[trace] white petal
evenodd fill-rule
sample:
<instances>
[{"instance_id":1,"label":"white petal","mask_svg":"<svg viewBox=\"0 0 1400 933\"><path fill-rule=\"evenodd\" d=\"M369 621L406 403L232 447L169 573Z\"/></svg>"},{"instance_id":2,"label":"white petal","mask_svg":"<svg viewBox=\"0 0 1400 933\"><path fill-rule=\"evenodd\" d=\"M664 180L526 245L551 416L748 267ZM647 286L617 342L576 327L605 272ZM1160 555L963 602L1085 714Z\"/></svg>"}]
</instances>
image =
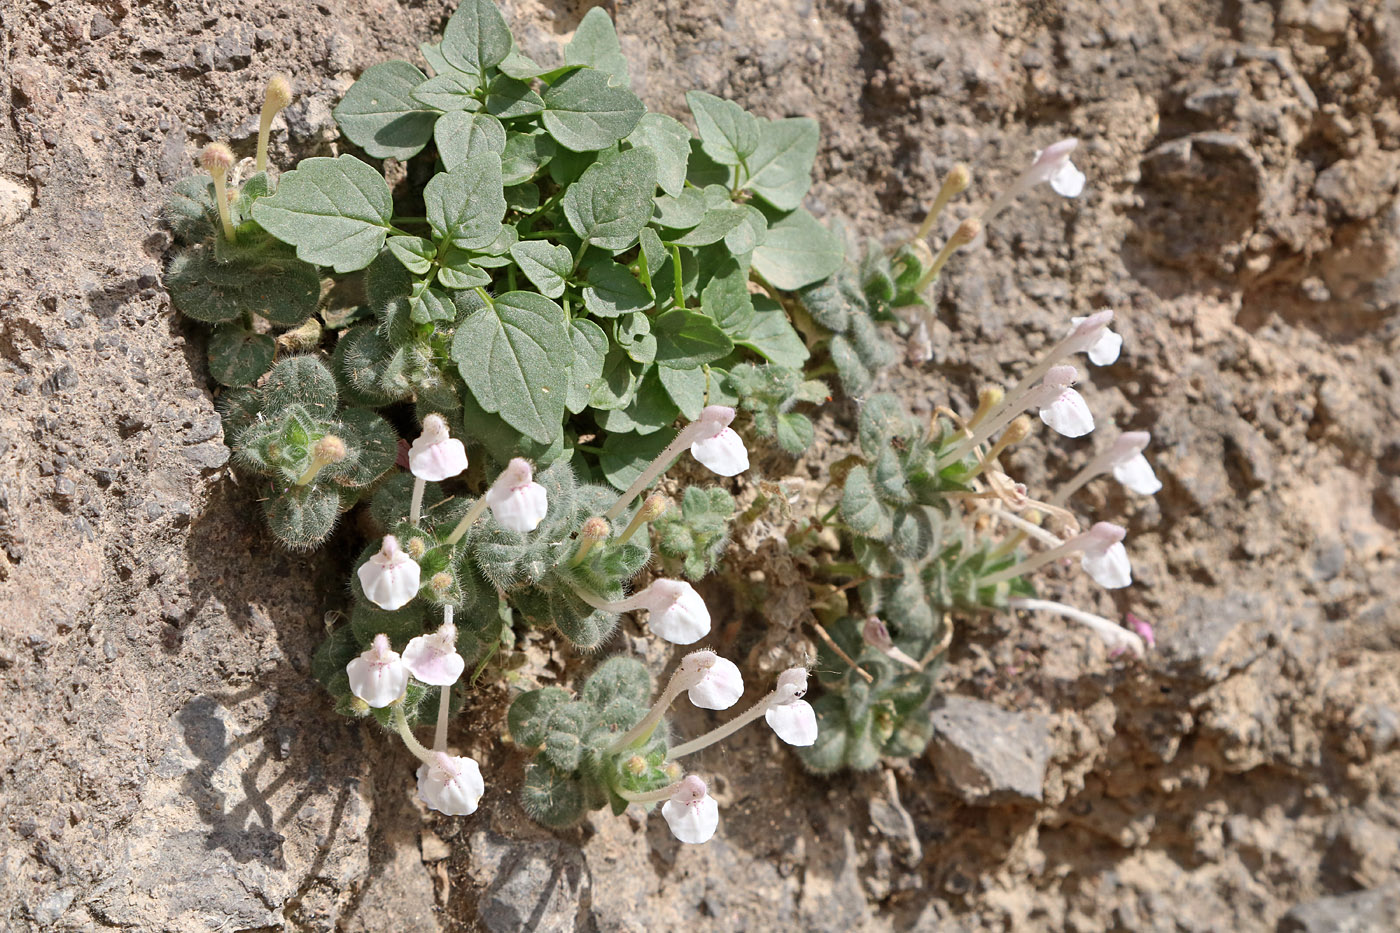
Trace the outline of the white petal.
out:
<instances>
[{"instance_id":1,"label":"white petal","mask_svg":"<svg viewBox=\"0 0 1400 933\"><path fill-rule=\"evenodd\" d=\"M388 561L381 559L381 554L374 555L359 568L357 574L366 595L374 604L385 610L397 610L411 601L418 592L420 585L420 566L405 554L400 552Z\"/></svg>"},{"instance_id":2,"label":"white petal","mask_svg":"<svg viewBox=\"0 0 1400 933\"><path fill-rule=\"evenodd\" d=\"M415 477L430 481L439 482L458 475L468 467L468 460L463 443L459 440L451 438L429 445L422 445L423 438L418 438L410 448L409 455L410 470Z\"/></svg>"},{"instance_id":3,"label":"white petal","mask_svg":"<svg viewBox=\"0 0 1400 933\"><path fill-rule=\"evenodd\" d=\"M397 653L391 651L379 656L374 647L348 662L346 670L352 694L374 708L382 708L390 705L402 695L408 683L408 671Z\"/></svg>"},{"instance_id":4,"label":"white petal","mask_svg":"<svg viewBox=\"0 0 1400 933\"><path fill-rule=\"evenodd\" d=\"M1132 583L1131 565L1123 544L1119 542L1110 546L1100 555L1096 556L1086 552L1081 559L1082 566L1098 584L1106 588L1111 589L1124 588Z\"/></svg>"},{"instance_id":5,"label":"white petal","mask_svg":"<svg viewBox=\"0 0 1400 933\"><path fill-rule=\"evenodd\" d=\"M1122 337L1110 329L1105 328L1102 334L1094 345L1090 347L1087 353L1090 362L1098 366L1106 366L1116 362L1120 354L1123 341Z\"/></svg>"},{"instance_id":6,"label":"white petal","mask_svg":"<svg viewBox=\"0 0 1400 933\"><path fill-rule=\"evenodd\" d=\"M1112 469L1113 475L1118 481L1129 489L1141 495L1153 495L1161 489L1162 485L1144 454L1140 453Z\"/></svg>"},{"instance_id":7,"label":"white petal","mask_svg":"<svg viewBox=\"0 0 1400 933\"><path fill-rule=\"evenodd\" d=\"M723 710L732 707L741 697L744 691L742 677L737 665L725 658L717 657L700 682L686 691L692 704L698 707L715 710Z\"/></svg>"},{"instance_id":8,"label":"white petal","mask_svg":"<svg viewBox=\"0 0 1400 933\"><path fill-rule=\"evenodd\" d=\"M464 671L465 659L455 651L455 646L444 645L436 634L412 638L403 653L403 663L418 681L435 686L449 686L456 683Z\"/></svg>"},{"instance_id":9,"label":"white petal","mask_svg":"<svg viewBox=\"0 0 1400 933\"><path fill-rule=\"evenodd\" d=\"M537 483L531 482L499 494L495 489L487 492L488 503L497 522L505 529L519 533L530 533L540 524L548 510L547 493L544 487Z\"/></svg>"},{"instance_id":10,"label":"white petal","mask_svg":"<svg viewBox=\"0 0 1400 933\"><path fill-rule=\"evenodd\" d=\"M477 809L479 800L484 793L484 783L478 763L470 757L452 757L439 752L434 762L421 764L417 772L419 795L431 808L448 815L469 815Z\"/></svg>"},{"instance_id":11,"label":"white petal","mask_svg":"<svg viewBox=\"0 0 1400 933\"><path fill-rule=\"evenodd\" d=\"M1086 176L1074 166L1072 162L1067 159L1049 176L1049 182L1053 190L1062 196L1068 198L1075 198L1081 194L1085 185Z\"/></svg>"},{"instance_id":12,"label":"white petal","mask_svg":"<svg viewBox=\"0 0 1400 933\"><path fill-rule=\"evenodd\" d=\"M715 437L694 442L689 449L696 460L716 474L722 476L734 476L747 470L749 466L748 454L742 440L736 432L726 427Z\"/></svg>"},{"instance_id":13,"label":"white petal","mask_svg":"<svg viewBox=\"0 0 1400 933\"><path fill-rule=\"evenodd\" d=\"M648 627L661 638L674 644L684 645L693 644L706 636L711 631L711 617L702 597L689 584L683 584L684 589L679 590L677 596L671 604L659 610L654 609L649 613Z\"/></svg>"},{"instance_id":14,"label":"white petal","mask_svg":"<svg viewBox=\"0 0 1400 933\"><path fill-rule=\"evenodd\" d=\"M712 838L717 829L719 819L717 803L712 796L706 795L696 802L680 803L674 800L667 800L662 806L661 811L672 833L679 841L689 844L701 844Z\"/></svg>"},{"instance_id":15,"label":"white petal","mask_svg":"<svg viewBox=\"0 0 1400 933\"><path fill-rule=\"evenodd\" d=\"M804 700L797 700L787 704L771 706L765 713L765 720L781 740L788 744L796 746L809 746L815 743L818 733L817 721L813 707Z\"/></svg>"},{"instance_id":16,"label":"white petal","mask_svg":"<svg viewBox=\"0 0 1400 933\"><path fill-rule=\"evenodd\" d=\"M1079 437L1089 433L1095 428L1092 414L1082 396L1074 389L1065 386L1054 403L1040 410L1041 421L1063 436L1072 437Z\"/></svg>"}]
</instances>

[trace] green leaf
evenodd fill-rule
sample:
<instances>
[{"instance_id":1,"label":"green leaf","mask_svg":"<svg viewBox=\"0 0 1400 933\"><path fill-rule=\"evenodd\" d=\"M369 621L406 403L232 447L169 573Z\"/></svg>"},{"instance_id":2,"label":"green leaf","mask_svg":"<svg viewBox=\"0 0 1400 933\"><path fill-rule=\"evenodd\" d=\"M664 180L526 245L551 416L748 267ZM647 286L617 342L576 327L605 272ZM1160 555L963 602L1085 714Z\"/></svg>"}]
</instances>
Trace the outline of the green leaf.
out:
<instances>
[{"instance_id":1,"label":"green leaf","mask_svg":"<svg viewBox=\"0 0 1400 933\"><path fill-rule=\"evenodd\" d=\"M699 91L691 91L686 94L687 103L695 118L698 132L704 152L721 165L738 166L756 152L760 144L760 120L736 103Z\"/></svg>"},{"instance_id":2,"label":"green leaf","mask_svg":"<svg viewBox=\"0 0 1400 933\"><path fill-rule=\"evenodd\" d=\"M755 351L775 364L793 369L800 369L810 355L805 344L789 322L783 310L770 299L755 300L755 316L745 338L736 342Z\"/></svg>"},{"instance_id":3,"label":"green leaf","mask_svg":"<svg viewBox=\"0 0 1400 933\"><path fill-rule=\"evenodd\" d=\"M448 21L444 30L441 52L448 64L460 71L485 78L486 69L498 65L512 51L512 37L503 16L491 0L464 0Z\"/></svg>"},{"instance_id":4,"label":"green leaf","mask_svg":"<svg viewBox=\"0 0 1400 933\"><path fill-rule=\"evenodd\" d=\"M688 420L695 420L703 410L707 377L705 370L701 367L682 369L658 366L656 371L669 396Z\"/></svg>"},{"instance_id":5,"label":"green leaf","mask_svg":"<svg viewBox=\"0 0 1400 933\"><path fill-rule=\"evenodd\" d=\"M759 145L748 163L749 174L743 185L781 212L798 208L811 185L811 172L815 159L819 137L819 124L811 118L790 118L764 123L761 128Z\"/></svg>"},{"instance_id":6,"label":"green leaf","mask_svg":"<svg viewBox=\"0 0 1400 933\"><path fill-rule=\"evenodd\" d=\"M888 538L892 531L892 518L888 510L878 498L866 467L859 464L848 474L844 488L841 504L842 517L856 533L878 539Z\"/></svg>"},{"instance_id":7,"label":"green leaf","mask_svg":"<svg viewBox=\"0 0 1400 933\"><path fill-rule=\"evenodd\" d=\"M491 82L486 101L486 108L488 112L502 119L521 117L539 113L544 107L543 99L528 84L505 75L499 75Z\"/></svg>"},{"instance_id":8,"label":"green leaf","mask_svg":"<svg viewBox=\"0 0 1400 933\"><path fill-rule=\"evenodd\" d=\"M316 267L296 258L289 248L261 234L264 239L276 244L276 250L223 262L218 261L210 247L200 245L177 253L166 272L165 283L176 306L188 317L208 323L232 321L246 314L256 314L279 326L297 326L316 311L320 296L320 278Z\"/></svg>"},{"instance_id":9,"label":"green leaf","mask_svg":"<svg viewBox=\"0 0 1400 933\"><path fill-rule=\"evenodd\" d=\"M422 294L411 297L409 303L411 320L416 323L447 322L453 321L456 316L456 306L440 289L428 288L423 290Z\"/></svg>"},{"instance_id":10,"label":"green leaf","mask_svg":"<svg viewBox=\"0 0 1400 933\"><path fill-rule=\"evenodd\" d=\"M440 42L438 43L420 43L419 49L425 60L435 75L441 75L453 70L442 55Z\"/></svg>"},{"instance_id":11,"label":"green leaf","mask_svg":"<svg viewBox=\"0 0 1400 933\"><path fill-rule=\"evenodd\" d=\"M815 435L813 424L806 415L799 413L786 413L778 416L777 433L777 441L782 449L795 456L799 456L812 445Z\"/></svg>"},{"instance_id":12,"label":"green leaf","mask_svg":"<svg viewBox=\"0 0 1400 933\"><path fill-rule=\"evenodd\" d=\"M434 137L439 155L446 169L450 172L488 152L501 156L506 147L506 136L504 128L496 117L485 114L457 111L443 115L437 122L434 132Z\"/></svg>"},{"instance_id":13,"label":"green leaf","mask_svg":"<svg viewBox=\"0 0 1400 933\"><path fill-rule=\"evenodd\" d=\"M633 361L644 364L651 364L655 359L658 339L651 333L651 320L647 315L637 312L624 314L613 320L612 327L614 339L618 345L622 347Z\"/></svg>"},{"instance_id":14,"label":"green leaf","mask_svg":"<svg viewBox=\"0 0 1400 933\"><path fill-rule=\"evenodd\" d=\"M752 205L746 204L741 206L745 214L743 222L725 234L724 240L726 248L735 256L741 256L752 252L765 241L768 230L768 222L763 213Z\"/></svg>"},{"instance_id":15,"label":"green leaf","mask_svg":"<svg viewBox=\"0 0 1400 933\"><path fill-rule=\"evenodd\" d=\"M680 237L667 241L678 245L692 247L705 246L719 241L725 238L727 234L745 222L746 210L738 205L723 208L707 210L698 225Z\"/></svg>"},{"instance_id":16,"label":"green leaf","mask_svg":"<svg viewBox=\"0 0 1400 933\"><path fill-rule=\"evenodd\" d=\"M413 100L427 107L447 112L456 111L479 111L482 103L474 95L480 85L479 77L449 68L417 86L411 94Z\"/></svg>"},{"instance_id":17,"label":"green leaf","mask_svg":"<svg viewBox=\"0 0 1400 933\"><path fill-rule=\"evenodd\" d=\"M510 133L507 138L504 150L501 154L503 181L507 188L519 185L534 178L542 168L550 162L557 150L557 145L551 137L543 133Z\"/></svg>"},{"instance_id":18,"label":"green leaf","mask_svg":"<svg viewBox=\"0 0 1400 933\"><path fill-rule=\"evenodd\" d=\"M587 278L590 285L583 290L584 304L590 313L598 317L611 318L627 313L644 310L653 306L654 300L648 291L626 267L610 260L594 264L588 271Z\"/></svg>"},{"instance_id":19,"label":"green leaf","mask_svg":"<svg viewBox=\"0 0 1400 933\"><path fill-rule=\"evenodd\" d=\"M490 245L501 234L501 225L506 209L499 156L482 153L470 158L456 169L435 175L425 186L423 194L428 222L438 240L448 239L457 247L480 250Z\"/></svg>"},{"instance_id":20,"label":"green leaf","mask_svg":"<svg viewBox=\"0 0 1400 933\"><path fill-rule=\"evenodd\" d=\"M566 246L554 245L544 240L523 240L510 247L510 255L530 282L546 297L556 299L564 294L566 280L572 270L572 254Z\"/></svg>"},{"instance_id":21,"label":"green leaf","mask_svg":"<svg viewBox=\"0 0 1400 933\"><path fill-rule=\"evenodd\" d=\"M720 359L732 351L734 344L712 319L700 313L678 308L661 315L654 321L653 330L657 338L656 360L659 365L674 368L691 368Z\"/></svg>"},{"instance_id":22,"label":"green leaf","mask_svg":"<svg viewBox=\"0 0 1400 933\"><path fill-rule=\"evenodd\" d=\"M458 290L489 286L492 280L490 274L472 262L472 254L457 247L451 247L444 253L441 266L438 272L438 281L448 289Z\"/></svg>"},{"instance_id":23,"label":"green leaf","mask_svg":"<svg viewBox=\"0 0 1400 933\"><path fill-rule=\"evenodd\" d=\"M426 109L412 97L413 91L428 79L420 70L408 62L392 61L372 66L352 85L332 113L345 136L374 158L408 159L420 152L432 136L438 112Z\"/></svg>"},{"instance_id":24,"label":"green leaf","mask_svg":"<svg viewBox=\"0 0 1400 933\"><path fill-rule=\"evenodd\" d=\"M375 259L386 241L393 200L387 183L376 170L347 153L335 158L315 157L303 160L296 169L282 176L275 196L260 199L253 207L254 217L263 228L279 239L295 246L300 260L330 267L341 273L362 269Z\"/></svg>"},{"instance_id":25,"label":"green leaf","mask_svg":"<svg viewBox=\"0 0 1400 933\"><path fill-rule=\"evenodd\" d=\"M558 305L537 293L514 291L497 297L491 306L470 316L459 326L450 352L464 381L483 410L499 414L510 425L541 444L549 444L560 433L568 388L569 371L574 353L566 315Z\"/></svg>"},{"instance_id":26,"label":"green leaf","mask_svg":"<svg viewBox=\"0 0 1400 933\"><path fill-rule=\"evenodd\" d=\"M792 291L825 278L840 269L844 255L844 248L839 238L820 224L809 212L799 209L771 221L764 242L753 251L753 268L768 282L781 290Z\"/></svg>"},{"instance_id":27,"label":"green leaf","mask_svg":"<svg viewBox=\"0 0 1400 933\"><path fill-rule=\"evenodd\" d=\"M581 20L573 37L564 49L565 64L589 66L612 76L615 84L626 87L630 85L627 62L621 51L613 22L605 10L600 7L593 7Z\"/></svg>"},{"instance_id":28,"label":"green leaf","mask_svg":"<svg viewBox=\"0 0 1400 933\"><path fill-rule=\"evenodd\" d=\"M627 89L610 85L607 73L590 68L582 68L559 79L542 95L545 106L542 119L547 131L565 148L580 152L602 149L628 136L635 128L645 111L643 103Z\"/></svg>"},{"instance_id":29,"label":"green leaf","mask_svg":"<svg viewBox=\"0 0 1400 933\"><path fill-rule=\"evenodd\" d=\"M411 272L416 275L427 274L436 255L436 250L430 240L414 236L390 236L386 243L390 252Z\"/></svg>"},{"instance_id":30,"label":"green leaf","mask_svg":"<svg viewBox=\"0 0 1400 933\"><path fill-rule=\"evenodd\" d=\"M691 230L705 217L708 208L703 190L696 188L686 188L677 196L666 195L658 196L654 199L655 209L655 224L660 227L678 231Z\"/></svg>"},{"instance_id":31,"label":"green leaf","mask_svg":"<svg viewBox=\"0 0 1400 933\"><path fill-rule=\"evenodd\" d=\"M647 435L625 434L610 434L604 442L599 461L604 476L611 485L620 490L625 490L661 452L673 438L670 432L660 431Z\"/></svg>"},{"instance_id":32,"label":"green leaf","mask_svg":"<svg viewBox=\"0 0 1400 933\"><path fill-rule=\"evenodd\" d=\"M690 184L700 188L715 185L723 187L727 192L736 184L738 169L715 162L704 150L699 139L692 139L690 156L687 166L687 180Z\"/></svg>"},{"instance_id":33,"label":"green leaf","mask_svg":"<svg viewBox=\"0 0 1400 933\"><path fill-rule=\"evenodd\" d=\"M589 406L602 411L625 407L634 397L639 380L638 375L641 369L629 356L626 349L615 343L609 346L605 357L602 378L595 387L589 401Z\"/></svg>"},{"instance_id":34,"label":"green leaf","mask_svg":"<svg viewBox=\"0 0 1400 933\"><path fill-rule=\"evenodd\" d=\"M670 398L659 378L660 367L652 367L646 372L630 405L625 409L604 412L600 422L604 430L610 432L635 432L639 435L648 435L672 424L679 412L678 407Z\"/></svg>"},{"instance_id":35,"label":"green leaf","mask_svg":"<svg viewBox=\"0 0 1400 933\"><path fill-rule=\"evenodd\" d=\"M243 386L252 384L271 368L277 344L272 336L234 327L230 328L221 327L215 329L209 338L208 355L211 375L220 383L227 386Z\"/></svg>"},{"instance_id":36,"label":"green leaf","mask_svg":"<svg viewBox=\"0 0 1400 933\"><path fill-rule=\"evenodd\" d=\"M562 200L562 208L573 230L585 241L612 251L624 250L633 245L650 218L653 206L652 199L656 184L656 159L649 149L634 149L621 154L609 162L591 165L577 181L569 187Z\"/></svg>"},{"instance_id":37,"label":"green leaf","mask_svg":"<svg viewBox=\"0 0 1400 933\"><path fill-rule=\"evenodd\" d=\"M646 113L625 141L635 148L650 148L656 157L658 166L658 184L667 195L678 196L684 191L687 164L690 152L691 135L683 124L671 117L655 113Z\"/></svg>"},{"instance_id":38,"label":"green leaf","mask_svg":"<svg viewBox=\"0 0 1400 933\"><path fill-rule=\"evenodd\" d=\"M747 278L743 270L735 260L727 260L720 268L701 292L701 310L715 322L721 330L732 338L747 337L754 318L754 302L747 286Z\"/></svg>"},{"instance_id":39,"label":"green leaf","mask_svg":"<svg viewBox=\"0 0 1400 933\"><path fill-rule=\"evenodd\" d=\"M548 716L555 709L570 701L570 693L556 686L521 693L512 703L507 714L507 724L511 735L517 744L527 748L543 745L548 732Z\"/></svg>"},{"instance_id":40,"label":"green leaf","mask_svg":"<svg viewBox=\"0 0 1400 933\"><path fill-rule=\"evenodd\" d=\"M574 361L570 371L568 395L565 406L570 413L577 414L586 408L595 389L602 380L605 360L609 345L608 338L597 324L585 318L570 321L570 333L574 351Z\"/></svg>"}]
</instances>

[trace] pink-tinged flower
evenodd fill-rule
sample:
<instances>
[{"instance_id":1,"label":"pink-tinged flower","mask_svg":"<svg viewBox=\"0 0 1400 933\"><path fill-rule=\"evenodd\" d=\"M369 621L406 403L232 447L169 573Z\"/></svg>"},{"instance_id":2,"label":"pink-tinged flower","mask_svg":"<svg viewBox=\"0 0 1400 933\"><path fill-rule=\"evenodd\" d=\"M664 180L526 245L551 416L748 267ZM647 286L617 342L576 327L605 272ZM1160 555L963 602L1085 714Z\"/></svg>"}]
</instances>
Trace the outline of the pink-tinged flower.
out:
<instances>
[{"instance_id":1,"label":"pink-tinged flower","mask_svg":"<svg viewBox=\"0 0 1400 933\"><path fill-rule=\"evenodd\" d=\"M693 659L702 672L700 680L688 689L687 694L693 705L704 709L723 710L731 707L743 696L744 686L740 671L733 662L709 651L699 651L687 656L686 661Z\"/></svg>"},{"instance_id":2,"label":"pink-tinged flower","mask_svg":"<svg viewBox=\"0 0 1400 933\"><path fill-rule=\"evenodd\" d=\"M450 686L460 678L465 668L465 659L456 651L457 631L452 622L444 622L437 631L429 635L420 635L410 640L403 654L404 664L416 679L426 684L443 687Z\"/></svg>"},{"instance_id":3,"label":"pink-tinged flower","mask_svg":"<svg viewBox=\"0 0 1400 933\"><path fill-rule=\"evenodd\" d=\"M785 671L779 676L777 688L765 713L765 720L782 741L793 746L809 746L815 743L818 735L818 728L814 708L803 699L807 688L807 671L802 668L794 668Z\"/></svg>"},{"instance_id":4,"label":"pink-tinged flower","mask_svg":"<svg viewBox=\"0 0 1400 933\"><path fill-rule=\"evenodd\" d=\"M1072 386L1078 375L1073 366L1055 366L1048 371L1041 386L1037 390L1037 402L1041 405L1040 420L1059 434L1069 437L1079 437L1089 433L1095 428L1092 414L1083 398Z\"/></svg>"},{"instance_id":5,"label":"pink-tinged flower","mask_svg":"<svg viewBox=\"0 0 1400 933\"><path fill-rule=\"evenodd\" d=\"M1081 565L1095 581L1106 588L1113 589L1126 587L1132 583L1130 562L1122 542L1126 535L1126 530L1120 526L1105 522L1099 522L1075 539L1082 551Z\"/></svg>"},{"instance_id":6,"label":"pink-tinged flower","mask_svg":"<svg viewBox=\"0 0 1400 933\"><path fill-rule=\"evenodd\" d=\"M422 763L417 771L417 784L420 797L433 809L448 815L469 815L477 809L479 801L484 792L484 783L478 763L470 757L454 757L440 751L434 752L432 763Z\"/></svg>"},{"instance_id":7,"label":"pink-tinged flower","mask_svg":"<svg viewBox=\"0 0 1400 933\"><path fill-rule=\"evenodd\" d=\"M468 458L462 441L450 437L445 420L438 414L429 414L423 420L423 431L410 447L408 454L409 468L415 477L429 481L439 482L458 475L468 467Z\"/></svg>"},{"instance_id":8,"label":"pink-tinged flower","mask_svg":"<svg viewBox=\"0 0 1400 933\"><path fill-rule=\"evenodd\" d=\"M717 802L708 794L706 784L696 775L688 775L680 782L680 786L670 799L663 804L661 811L672 833L679 841L689 844L702 844L712 838L717 829L719 819Z\"/></svg>"},{"instance_id":9,"label":"pink-tinged flower","mask_svg":"<svg viewBox=\"0 0 1400 933\"><path fill-rule=\"evenodd\" d=\"M1106 366L1116 362L1120 354L1123 342L1123 338L1112 330L1105 324L1098 332L1098 336L1086 349L1087 355L1091 363L1097 366ZM1090 321L1091 317L1072 317L1072 324L1076 330L1085 322ZM1107 317L1112 318L1112 311Z\"/></svg>"},{"instance_id":10,"label":"pink-tinged flower","mask_svg":"<svg viewBox=\"0 0 1400 933\"><path fill-rule=\"evenodd\" d=\"M407 685L409 672L398 653L392 650L387 634L377 634L370 648L347 664L346 670L352 694L374 708L387 707L403 695Z\"/></svg>"},{"instance_id":11,"label":"pink-tinged flower","mask_svg":"<svg viewBox=\"0 0 1400 933\"><path fill-rule=\"evenodd\" d=\"M534 530L544 518L548 511L547 492L543 486L533 481L533 471L529 462L521 458L513 458L484 496L497 522L505 529L519 533L526 533Z\"/></svg>"},{"instance_id":12,"label":"pink-tinged flower","mask_svg":"<svg viewBox=\"0 0 1400 933\"><path fill-rule=\"evenodd\" d=\"M412 600L420 588L420 567L414 560L400 549L397 539L391 535L385 535L381 549L358 568L357 574L366 595L374 604L385 610L397 610Z\"/></svg>"},{"instance_id":13,"label":"pink-tinged flower","mask_svg":"<svg viewBox=\"0 0 1400 933\"><path fill-rule=\"evenodd\" d=\"M709 406L703 410L700 417L692 426L697 438L691 443L690 450L695 459L716 474L723 476L735 476L749 468L748 454L741 438L729 427L735 415L734 409L723 406Z\"/></svg>"},{"instance_id":14,"label":"pink-tinged flower","mask_svg":"<svg viewBox=\"0 0 1400 933\"><path fill-rule=\"evenodd\" d=\"M1117 480L1132 491L1142 495L1153 495L1163 487L1142 452L1151 440L1148 432L1126 432L1117 439L1107 455L1107 462Z\"/></svg>"},{"instance_id":15,"label":"pink-tinged flower","mask_svg":"<svg viewBox=\"0 0 1400 933\"><path fill-rule=\"evenodd\" d=\"M1155 634L1151 624L1132 613L1126 613L1126 620L1129 626L1143 641L1149 650L1155 647Z\"/></svg>"},{"instance_id":16,"label":"pink-tinged flower","mask_svg":"<svg viewBox=\"0 0 1400 933\"><path fill-rule=\"evenodd\" d=\"M1036 153L1034 161L1028 173L1028 185L1047 181L1057 193L1066 198L1073 198L1082 193L1086 179L1085 175L1076 168L1070 160L1070 155L1078 144L1078 140L1073 137L1056 142Z\"/></svg>"},{"instance_id":17,"label":"pink-tinged flower","mask_svg":"<svg viewBox=\"0 0 1400 933\"><path fill-rule=\"evenodd\" d=\"M675 644L685 645L693 644L711 631L711 618L704 601L689 583L667 579L657 579L643 590L621 603L621 610L645 609L649 611L648 627L663 639Z\"/></svg>"}]
</instances>

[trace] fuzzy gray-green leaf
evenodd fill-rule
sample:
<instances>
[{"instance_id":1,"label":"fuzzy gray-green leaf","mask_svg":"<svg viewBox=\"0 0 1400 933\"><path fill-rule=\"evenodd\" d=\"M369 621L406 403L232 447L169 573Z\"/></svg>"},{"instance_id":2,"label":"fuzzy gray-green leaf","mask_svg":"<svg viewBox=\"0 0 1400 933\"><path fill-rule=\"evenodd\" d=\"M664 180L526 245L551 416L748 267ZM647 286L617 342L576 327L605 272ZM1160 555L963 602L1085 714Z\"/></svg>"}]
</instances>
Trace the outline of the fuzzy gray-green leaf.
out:
<instances>
[{"instance_id":1,"label":"fuzzy gray-green leaf","mask_svg":"<svg viewBox=\"0 0 1400 933\"><path fill-rule=\"evenodd\" d=\"M652 199L656 184L657 167L654 155L648 149L635 149L622 153L606 163L593 164L568 189L562 200L563 210L573 230L585 241L608 250L619 251L632 246L649 220L653 207Z\"/></svg>"},{"instance_id":2,"label":"fuzzy gray-green leaf","mask_svg":"<svg viewBox=\"0 0 1400 933\"><path fill-rule=\"evenodd\" d=\"M560 78L542 95L545 106L542 119L547 130L565 148L578 152L595 151L606 147L626 137L635 129L646 109L641 101L627 89L612 85L606 73L590 68L582 68Z\"/></svg>"},{"instance_id":3,"label":"fuzzy gray-green leaf","mask_svg":"<svg viewBox=\"0 0 1400 933\"><path fill-rule=\"evenodd\" d=\"M438 113L413 98L413 92L428 79L421 71L407 62L391 61L372 66L352 85L334 111L335 119L346 136L372 157L405 160L419 153L431 137Z\"/></svg>"},{"instance_id":4,"label":"fuzzy gray-green leaf","mask_svg":"<svg viewBox=\"0 0 1400 933\"><path fill-rule=\"evenodd\" d=\"M342 273L364 268L378 255L386 240L393 201L387 184L379 172L347 153L336 158L316 157L303 160L296 169L282 176L276 195L260 199L253 207L254 217L263 228L277 238L295 246L300 259L317 265L330 266Z\"/></svg>"}]
</instances>

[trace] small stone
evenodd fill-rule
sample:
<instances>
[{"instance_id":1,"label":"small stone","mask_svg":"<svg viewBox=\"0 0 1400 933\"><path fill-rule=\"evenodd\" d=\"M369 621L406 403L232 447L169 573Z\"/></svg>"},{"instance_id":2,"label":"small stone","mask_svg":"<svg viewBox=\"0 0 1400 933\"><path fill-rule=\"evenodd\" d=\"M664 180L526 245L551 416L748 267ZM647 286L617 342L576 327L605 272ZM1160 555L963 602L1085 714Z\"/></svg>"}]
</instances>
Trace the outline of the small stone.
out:
<instances>
[{"instance_id":1,"label":"small stone","mask_svg":"<svg viewBox=\"0 0 1400 933\"><path fill-rule=\"evenodd\" d=\"M99 13L94 15L90 23L89 30L90 37L95 40L103 38L115 31L117 27L109 18Z\"/></svg>"},{"instance_id":2,"label":"small stone","mask_svg":"<svg viewBox=\"0 0 1400 933\"><path fill-rule=\"evenodd\" d=\"M30 210L32 205L32 194L27 186L0 175L0 229L20 221Z\"/></svg>"},{"instance_id":3,"label":"small stone","mask_svg":"<svg viewBox=\"0 0 1400 933\"><path fill-rule=\"evenodd\" d=\"M70 498L76 493L77 487L73 480L63 475L55 476L54 487L54 495L60 498Z\"/></svg>"},{"instance_id":4,"label":"small stone","mask_svg":"<svg viewBox=\"0 0 1400 933\"><path fill-rule=\"evenodd\" d=\"M1043 716L1007 711L984 701L958 696L948 696L932 712L934 735L927 754L940 776L963 799L970 803L992 803L1018 798L1037 802L1043 800L1043 783L1050 752L1049 726Z\"/></svg>"},{"instance_id":5,"label":"small stone","mask_svg":"<svg viewBox=\"0 0 1400 933\"><path fill-rule=\"evenodd\" d=\"M440 861L448 857L451 853L451 849L442 839L432 832L424 830L420 838L421 854L424 862Z\"/></svg>"},{"instance_id":6,"label":"small stone","mask_svg":"<svg viewBox=\"0 0 1400 933\"><path fill-rule=\"evenodd\" d=\"M231 453L228 447L221 442L212 441L185 448L182 452L186 458L203 469L216 469L222 467L229 461Z\"/></svg>"},{"instance_id":7,"label":"small stone","mask_svg":"<svg viewBox=\"0 0 1400 933\"><path fill-rule=\"evenodd\" d=\"M1295 906L1278 922L1277 933L1380 933L1392 930L1395 918L1400 915L1400 884L1391 884L1382 888L1343 895L1323 898Z\"/></svg>"}]
</instances>

